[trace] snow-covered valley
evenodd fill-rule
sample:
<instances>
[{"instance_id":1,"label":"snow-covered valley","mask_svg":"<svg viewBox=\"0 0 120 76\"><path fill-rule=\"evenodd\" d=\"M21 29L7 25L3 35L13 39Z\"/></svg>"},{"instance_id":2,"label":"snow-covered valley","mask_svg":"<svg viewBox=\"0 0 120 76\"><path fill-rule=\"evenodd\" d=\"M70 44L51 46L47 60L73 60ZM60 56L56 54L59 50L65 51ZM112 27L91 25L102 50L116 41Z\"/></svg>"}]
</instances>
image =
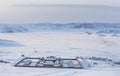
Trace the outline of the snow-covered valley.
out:
<instances>
[{"instance_id":1,"label":"snow-covered valley","mask_svg":"<svg viewBox=\"0 0 120 76\"><path fill-rule=\"evenodd\" d=\"M96 25L88 24L90 25L71 24L61 24L63 25L57 24L51 24L51 25L47 23L40 26L38 25L0 25L0 69L0 75L3 76L57 76L55 75L62 76L99 76L104 75L115 76L119 76L120 74L120 63L116 63L120 61L120 25L118 24L100 24ZM74 57L81 57L85 59L90 65L90 67L86 69L70 69L42 68L32 68L14 67L14 64L18 61L23 58L23 55L27 57L38 57L47 56ZM112 61L100 60L102 59L107 59L106 58ZM96 58L102 58L97 60Z\"/></svg>"}]
</instances>

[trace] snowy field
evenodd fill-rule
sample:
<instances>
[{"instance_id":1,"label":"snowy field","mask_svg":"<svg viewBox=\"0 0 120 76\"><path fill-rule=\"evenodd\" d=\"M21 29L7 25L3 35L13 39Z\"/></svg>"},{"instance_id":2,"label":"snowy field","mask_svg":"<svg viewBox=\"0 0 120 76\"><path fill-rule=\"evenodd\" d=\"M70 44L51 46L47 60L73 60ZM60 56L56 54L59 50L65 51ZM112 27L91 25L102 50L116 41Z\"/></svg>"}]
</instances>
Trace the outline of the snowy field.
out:
<instances>
[{"instance_id":1,"label":"snowy field","mask_svg":"<svg viewBox=\"0 0 120 76\"><path fill-rule=\"evenodd\" d=\"M66 27L64 24L64 27L67 29L63 29L63 26L56 30L53 28L58 28L58 26L55 26L51 28L47 27L48 28L43 27L35 28L33 25L28 27L28 25L24 26L21 27L20 25L16 27L15 26L7 27L11 25L0 25L0 72L0 76L57 76L106 76L120 76L120 64L116 64L115 62L120 62L120 25L117 24L117 26L113 28L113 26L109 25L109 27L104 27L94 28L98 26L91 27L88 27L92 25L88 25L86 29L86 27L76 27L77 29L78 30L72 29L72 32L70 28L74 26L68 27L68 23ZM31 57L53 56L68 57L83 57L90 65L90 67L86 69L63 69L51 68L53 69L47 68L28 68L18 67L14 67L14 64L23 58L22 56ZM106 58L111 60L113 60L109 62L105 60L100 60L90 59L90 57L102 58ZM99 29L99 32L95 31Z\"/></svg>"}]
</instances>

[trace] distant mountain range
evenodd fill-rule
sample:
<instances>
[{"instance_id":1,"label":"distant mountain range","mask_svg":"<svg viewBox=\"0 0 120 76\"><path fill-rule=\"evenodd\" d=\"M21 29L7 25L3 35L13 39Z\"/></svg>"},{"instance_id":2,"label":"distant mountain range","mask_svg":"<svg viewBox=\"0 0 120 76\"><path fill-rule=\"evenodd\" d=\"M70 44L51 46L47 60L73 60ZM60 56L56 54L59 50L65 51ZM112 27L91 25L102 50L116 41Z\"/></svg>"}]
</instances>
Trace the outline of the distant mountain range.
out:
<instances>
[{"instance_id":1,"label":"distant mountain range","mask_svg":"<svg viewBox=\"0 0 120 76\"><path fill-rule=\"evenodd\" d=\"M40 23L36 24L0 24L0 33L12 33L27 32L42 31L57 31L72 32L83 32L92 33L107 34L120 34L120 23L68 23L64 24L60 23Z\"/></svg>"}]
</instances>

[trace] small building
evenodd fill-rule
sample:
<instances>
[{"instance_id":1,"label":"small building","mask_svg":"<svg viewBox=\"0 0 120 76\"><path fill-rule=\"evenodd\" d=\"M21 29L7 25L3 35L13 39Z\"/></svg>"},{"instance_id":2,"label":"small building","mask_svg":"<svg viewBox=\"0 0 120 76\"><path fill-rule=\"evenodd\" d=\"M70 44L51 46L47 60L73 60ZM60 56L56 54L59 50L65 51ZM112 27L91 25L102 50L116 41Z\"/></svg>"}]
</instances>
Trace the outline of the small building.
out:
<instances>
[{"instance_id":1,"label":"small building","mask_svg":"<svg viewBox=\"0 0 120 76\"><path fill-rule=\"evenodd\" d=\"M15 67L32 67L47 68L70 68L83 69L84 68L83 64L86 65L83 63L84 62L77 58L64 58L52 56L48 56L50 57L47 57L43 58L45 57L40 58L36 58L26 57L20 61L15 64Z\"/></svg>"}]
</instances>

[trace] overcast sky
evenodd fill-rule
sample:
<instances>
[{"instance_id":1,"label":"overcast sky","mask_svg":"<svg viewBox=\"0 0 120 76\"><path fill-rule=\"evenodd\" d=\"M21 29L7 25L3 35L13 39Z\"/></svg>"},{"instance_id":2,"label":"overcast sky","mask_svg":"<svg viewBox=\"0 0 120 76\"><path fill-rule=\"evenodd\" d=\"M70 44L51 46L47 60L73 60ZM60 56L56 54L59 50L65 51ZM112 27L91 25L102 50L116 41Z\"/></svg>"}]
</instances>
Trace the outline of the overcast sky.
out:
<instances>
[{"instance_id":1,"label":"overcast sky","mask_svg":"<svg viewBox=\"0 0 120 76\"><path fill-rule=\"evenodd\" d=\"M120 23L120 0L0 0L0 23L32 23L49 22L115 22ZM68 6L61 6L63 5L55 6L39 6L37 5L42 5L45 4L45 5L52 4L63 4ZM70 4L79 5L83 5L81 6L73 6ZM22 6L17 6L17 5L21 5ZM28 5L27 7L24 5ZM38 6L35 6L36 5Z\"/></svg>"},{"instance_id":2,"label":"overcast sky","mask_svg":"<svg viewBox=\"0 0 120 76\"><path fill-rule=\"evenodd\" d=\"M105 5L116 6L120 6L120 0L0 0L0 6L5 6L11 4L9 5L14 4L92 4L99 5L97 4L101 5Z\"/></svg>"}]
</instances>

